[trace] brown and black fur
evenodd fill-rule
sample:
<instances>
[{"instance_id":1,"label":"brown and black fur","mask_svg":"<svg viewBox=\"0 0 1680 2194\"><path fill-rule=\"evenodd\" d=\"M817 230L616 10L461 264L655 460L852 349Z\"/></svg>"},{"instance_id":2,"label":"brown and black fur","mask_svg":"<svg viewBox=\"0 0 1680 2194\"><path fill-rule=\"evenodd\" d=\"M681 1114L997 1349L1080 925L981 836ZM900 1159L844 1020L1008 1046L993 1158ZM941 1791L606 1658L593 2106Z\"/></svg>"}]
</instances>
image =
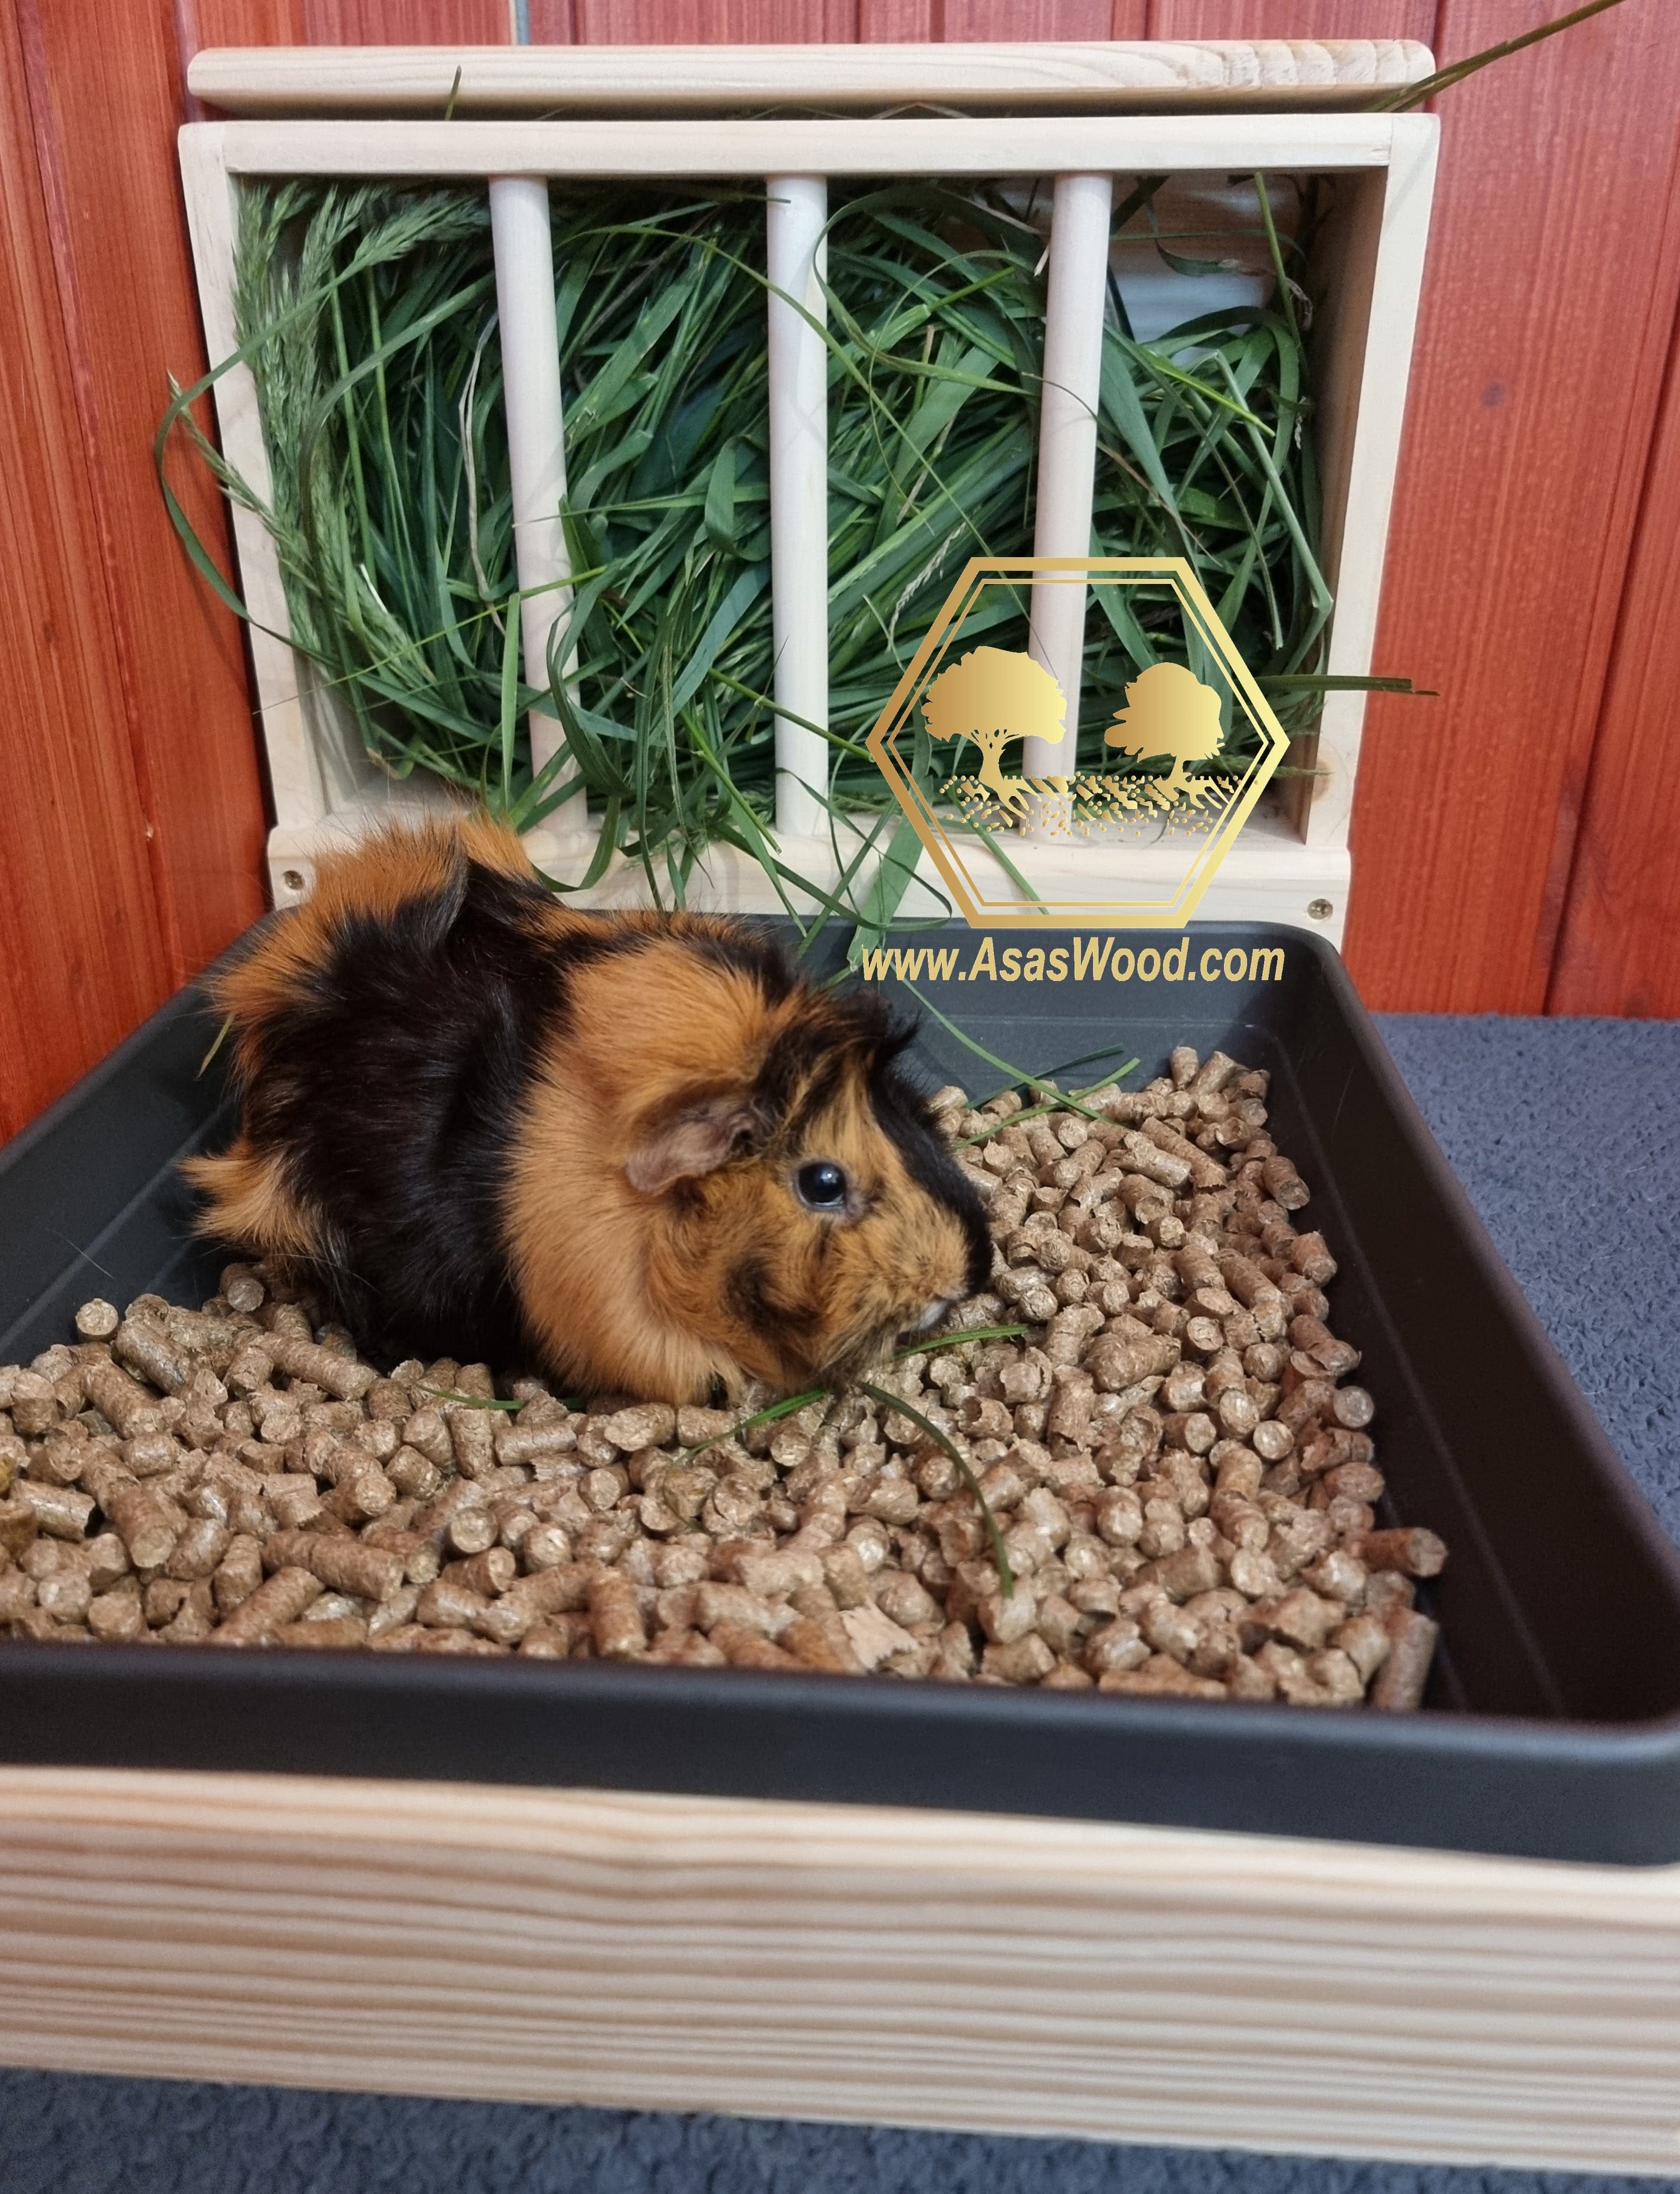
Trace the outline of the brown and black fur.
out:
<instances>
[{"instance_id":1,"label":"brown and black fur","mask_svg":"<svg viewBox=\"0 0 1680 2194\"><path fill-rule=\"evenodd\" d=\"M481 818L388 835L322 864L312 899L272 920L215 991L234 1027L241 1130L230 1152L186 1168L208 1199L204 1230L250 1250L308 1266L370 1353L540 1365L576 1387L690 1400L758 1376L786 1388L862 1367L904 1330L984 1284L990 1253L981 1208L896 1062L906 1038L874 996L820 993L799 979L767 934L711 916L573 912L544 888L511 831ZM811 1215L789 1186L798 1165L820 1157L844 1165L854 1189L844 1217Z\"/></svg>"}]
</instances>

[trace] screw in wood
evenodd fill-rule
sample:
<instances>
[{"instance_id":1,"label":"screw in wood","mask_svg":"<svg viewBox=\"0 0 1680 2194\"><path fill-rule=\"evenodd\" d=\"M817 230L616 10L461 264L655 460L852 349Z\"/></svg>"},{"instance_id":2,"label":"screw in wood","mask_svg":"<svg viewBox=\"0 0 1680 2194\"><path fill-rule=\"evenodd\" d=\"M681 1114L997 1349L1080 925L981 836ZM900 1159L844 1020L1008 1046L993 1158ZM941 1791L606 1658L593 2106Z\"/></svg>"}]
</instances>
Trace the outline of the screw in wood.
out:
<instances>
[{"instance_id":1,"label":"screw in wood","mask_svg":"<svg viewBox=\"0 0 1680 2194\"><path fill-rule=\"evenodd\" d=\"M1334 913L1333 902L1320 897L1310 902L1307 908L1308 916L1317 920L1326 920Z\"/></svg>"}]
</instances>

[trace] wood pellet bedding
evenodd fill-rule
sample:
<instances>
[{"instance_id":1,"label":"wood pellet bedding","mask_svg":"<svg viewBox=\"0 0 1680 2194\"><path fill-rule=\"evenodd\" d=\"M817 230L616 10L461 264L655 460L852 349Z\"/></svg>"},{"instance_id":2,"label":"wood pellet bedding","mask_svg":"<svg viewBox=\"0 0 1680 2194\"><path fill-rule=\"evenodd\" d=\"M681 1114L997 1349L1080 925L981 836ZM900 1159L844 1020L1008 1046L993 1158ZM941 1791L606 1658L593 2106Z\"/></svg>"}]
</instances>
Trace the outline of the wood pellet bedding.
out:
<instances>
[{"instance_id":1,"label":"wood pellet bedding","mask_svg":"<svg viewBox=\"0 0 1680 2194\"><path fill-rule=\"evenodd\" d=\"M750 1423L771 1398L750 1395L729 1410L599 1399L578 1410L532 1377L496 1381L484 1364L404 1362L383 1376L284 1275L235 1263L198 1311L155 1297L82 1307L75 1340L0 1372L0 1628L14 1638L530 1656L893 1675L1144 1694L1409 1709L1420 1703L1437 1628L1414 1605L1414 1580L1436 1575L1447 1550L1429 1530L1379 1526L1371 1395L1353 1380L1360 1354L1327 1326L1334 1262L1321 1235L1296 1228L1310 1190L1266 1132L1267 1075L1182 1048L1148 1087L1041 1103L1010 1092L975 1110L955 1087L932 1100L942 1126L986 1199L997 1253L991 1291L959 1306L948 1332L1021 1324L1023 1333L905 1354L871 1381L903 1410L853 1387Z\"/></svg>"}]
</instances>

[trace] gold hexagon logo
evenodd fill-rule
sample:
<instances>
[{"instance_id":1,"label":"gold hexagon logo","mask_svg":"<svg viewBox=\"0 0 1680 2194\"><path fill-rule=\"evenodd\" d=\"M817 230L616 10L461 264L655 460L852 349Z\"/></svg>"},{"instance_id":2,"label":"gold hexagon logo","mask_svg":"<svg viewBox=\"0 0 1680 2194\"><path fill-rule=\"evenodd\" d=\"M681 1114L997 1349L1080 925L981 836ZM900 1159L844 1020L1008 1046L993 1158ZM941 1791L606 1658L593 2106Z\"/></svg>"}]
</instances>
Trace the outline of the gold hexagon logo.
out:
<instances>
[{"instance_id":1,"label":"gold hexagon logo","mask_svg":"<svg viewBox=\"0 0 1680 2194\"><path fill-rule=\"evenodd\" d=\"M1289 744L1189 563L1175 557L971 560L945 602L866 743L960 911L974 928L1177 927L1190 919ZM1085 631L1095 627L1106 645L1080 647L1078 722L1069 726L1065 686L1032 643L1032 599L1064 586L1085 589ZM1032 740L1041 773L1005 768L1007 750ZM1001 644L1026 633L1027 648Z\"/></svg>"}]
</instances>

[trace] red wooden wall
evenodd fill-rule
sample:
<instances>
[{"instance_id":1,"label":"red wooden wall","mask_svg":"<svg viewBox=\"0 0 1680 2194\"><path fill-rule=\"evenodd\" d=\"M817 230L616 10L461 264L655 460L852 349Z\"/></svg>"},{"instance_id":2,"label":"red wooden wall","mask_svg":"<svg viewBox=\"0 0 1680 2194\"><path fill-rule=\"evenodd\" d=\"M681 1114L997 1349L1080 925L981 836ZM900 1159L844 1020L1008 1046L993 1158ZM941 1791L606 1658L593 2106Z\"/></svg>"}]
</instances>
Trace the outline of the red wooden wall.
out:
<instances>
[{"instance_id":1,"label":"red wooden wall","mask_svg":"<svg viewBox=\"0 0 1680 2194\"><path fill-rule=\"evenodd\" d=\"M1377 701L1358 790L1348 958L1373 1004L1424 1009L1680 1014L1680 778L1667 754L1680 664L1679 54L1669 0L1628 0L1604 17L1473 79L1443 100L1444 158L1379 645L1380 665L1442 690L1438 702ZM152 472L151 437L168 383L204 370L173 152L186 56L204 43L500 42L510 36L510 0L133 0L101 14L97 36L63 0L0 1L0 623L12 719L0 744L0 1136L32 1117L260 911L263 797L237 626L192 582L164 520ZM528 0L532 37L566 41L1410 35L1456 57L1544 20L1564 0ZM222 537L213 497L190 477L184 485L201 531Z\"/></svg>"}]
</instances>

